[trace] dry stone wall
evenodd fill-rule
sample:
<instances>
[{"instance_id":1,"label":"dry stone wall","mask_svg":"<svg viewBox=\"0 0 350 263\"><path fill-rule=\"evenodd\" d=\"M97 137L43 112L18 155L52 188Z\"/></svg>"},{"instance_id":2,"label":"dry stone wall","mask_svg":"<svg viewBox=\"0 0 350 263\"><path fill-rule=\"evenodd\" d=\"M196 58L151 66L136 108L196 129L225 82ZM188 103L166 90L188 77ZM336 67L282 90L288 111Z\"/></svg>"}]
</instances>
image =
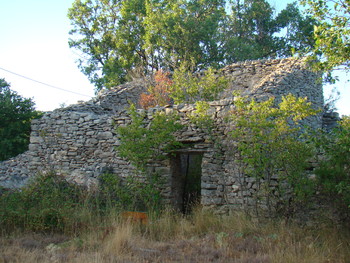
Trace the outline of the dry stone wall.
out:
<instances>
[{"instance_id":1,"label":"dry stone wall","mask_svg":"<svg viewBox=\"0 0 350 263\"><path fill-rule=\"evenodd\" d=\"M138 80L101 93L91 101L46 113L42 118L32 122L32 131L28 151L14 158L0 163L0 185L7 188L21 187L39 172L54 170L59 173L66 175L68 179L77 183L92 186L98 182L98 178L106 169L111 170L120 177L126 177L134 174L135 170L128 161L118 156L118 136L115 131L116 126L125 125L131 122L127 110L130 102L137 103L139 96L147 87L149 81ZM183 149L183 153L197 153L202 155L201 180L201 201L202 205L230 208L239 208L246 205L251 205L251 197L255 191L253 179L244 178L244 184L235 164L231 150L233 146L228 133L231 127L224 119L234 107L234 100L233 91L238 91L245 95L260 99L272 96L280 97L289 93L302 97L307 97L315 108L323 108L323 96L322 87L318 80L318 75L306 69L304 61L292 59L251 61L235 64L225 67L222 71L230 80L230 88L221 94L221 99L210 103L212 117L215 122L215 127L211 132L217 139L213 142L209 134L190 123L188 116L195 110L195 106L185 104L142 110L145 114L145 125L151 121L152 117L156 111L177 112L185 128L176 135L178 140L193 145L189 148ZM162 191L164 198L170 202L175 203L178 198L174 168L170 157L164 161L152 163L152 168L165 179ZM309 124L316 128L322 127L321 115L308 120Z\"/></svg>"}]
</instances>

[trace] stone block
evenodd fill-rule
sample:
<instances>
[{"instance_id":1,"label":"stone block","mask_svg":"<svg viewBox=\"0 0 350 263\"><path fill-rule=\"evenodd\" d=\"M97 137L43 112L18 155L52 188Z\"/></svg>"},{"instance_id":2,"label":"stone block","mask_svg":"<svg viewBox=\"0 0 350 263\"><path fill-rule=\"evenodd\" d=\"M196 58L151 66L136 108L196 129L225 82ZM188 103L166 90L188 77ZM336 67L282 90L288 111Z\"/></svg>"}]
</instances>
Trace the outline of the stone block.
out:
<instances>
[{"instance_id":1,"label":"stone block","mask_svg":"<svg viewBox=\"0 0 350 263\"><path fill-rule=\"evenodd\" d=\"M240 186L236 185L232 185L232 192L236 193L240 190Z\"/></svg>"},{"instance_id":2,"label":"stone block","mask_svg":"<svg viewBox=\"0 0 350 263\"><path fill-rule=\"evenodd\" d=\"M42 137L38 136L36 137L30 137L30 143L33 144L39 144L45 141L44 140Z\"/></svg>"},{"instance_id":3,"label":"stone block","mask_svg":"<svg viewBox=\"0 0 350 263\"><path fill-rule=\"evenodd\" d=\"M155 172L160 175L165 175L163 174L168 175L170 176L171 171L169 167L155 167Z\"/></svg>"},{"instance_id":4,"label":"stone block","mask_svg":"<svg viewBox=\"0 0 350 263\"><path fill-rule=\"evenodd\" d=\"M34 152L38 150L40 146L38 145L40 144L30 144L28 148L30 150L28 151L33 151Z\"/></svg>"},{"instance_id":5,"label":"stone block","mask_svg":"<svg viewBox=\"0 0 350 263\"><path fill-rule=\"evenodd\" d=\"M94 138L93 138L86 140L86 146L90 147L96 145L98 142L98 140Z\"/></svg>"},{"instance_id":6,"label":"stone block","mask_svg":"<svg viewBox=\"0 0 350 263\"><path fill-rule=\"evenodd\" d=\"M113 133L108 131L104 131L106 132L101 132L97 134L97 139L100 140L104 140L113 138Z\"/></svg>"},{"instance_id":7,"label":"stone block","mask_svg":"<svg viewBox=\"0 0 350 263\"><path fill-rule=\"evenodd\" d=\"M215 184L211 184L202 182L201 184L201 188L204 189L209 189L207 190L213 189L217 189L217 185Z\"/></svg>"},{"instance_id":8,"label":"stone block","mask_svg":"<svg viewBox=\"0 0 350 263\"><path fill-rule=\"evenodd\" d=\"M201 195L204 196L211 197L216 195L217 194L216 190L212 190L202 189L201 191Z\"/></svg>"}]
</instances>

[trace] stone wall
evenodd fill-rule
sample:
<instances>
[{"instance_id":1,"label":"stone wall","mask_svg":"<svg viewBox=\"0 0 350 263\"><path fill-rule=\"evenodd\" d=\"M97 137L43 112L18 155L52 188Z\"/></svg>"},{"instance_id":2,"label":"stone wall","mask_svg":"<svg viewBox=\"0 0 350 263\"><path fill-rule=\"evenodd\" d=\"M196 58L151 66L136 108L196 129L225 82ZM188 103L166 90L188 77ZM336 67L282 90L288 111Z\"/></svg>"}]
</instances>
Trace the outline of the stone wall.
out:
<instances>
[{"instance_id":1,"label":"stone wall","mask_svg":"<svg viewBox=\"0 0 350 263\"><path fill-rule=\"evenodd\" d=\"M90 186L96 184L99 176L106 168L112 169L115 174L122 177L126 177L136 172L128 161L118 156L118 136L115 132L116 126L127 125L131 121L127 111L130 102L137 103L139 96L148 86L150 81L138 80L101 93L91 101L46 113L42 118L32 122L32 131L28 151L14 158L0 163L0 185L7 188L21 187L32 177L40 171L54 170L67 176L69 180ZM236 208L242 207L245 202L250 202L248 197L254 192L254 182L249 178L244 178L244 188L230 151L231 141L227 134L229 127L223 120L234 106L233 91L239 91L243 94L259 99L275 96L279 99L283 95L291 93L297 96L307 97L315 108L323 108L323 95L322 88L317 75L306 69L303 61L294 59L284 59L280 60L252 61L235 64L225 67L222 71L230 80L230 88L221 94L221 99L210 103L212 117L215 122L215 128L212 132L218 138L219 144L212 143L208 134L190 123L188 117L195 109L194 105L187 105L183 104L165 107L159 107L145 111L145 125L150 122L155 111L169 112L176 111L186 128L177 134L177 139L185 143L191 143L192 147L183 150L183 152L202 155L201 194L201 204L209 206L222 206ZM164 179L165 183L162 190L164 197L170 202L174 203L177 196L177 189L174 182L176 176L172 164L171 157L164 161L153 163L153 167ZM316 128L322 127L321 115L308 119L309 124Z\"/></svg>"}]
</instances>

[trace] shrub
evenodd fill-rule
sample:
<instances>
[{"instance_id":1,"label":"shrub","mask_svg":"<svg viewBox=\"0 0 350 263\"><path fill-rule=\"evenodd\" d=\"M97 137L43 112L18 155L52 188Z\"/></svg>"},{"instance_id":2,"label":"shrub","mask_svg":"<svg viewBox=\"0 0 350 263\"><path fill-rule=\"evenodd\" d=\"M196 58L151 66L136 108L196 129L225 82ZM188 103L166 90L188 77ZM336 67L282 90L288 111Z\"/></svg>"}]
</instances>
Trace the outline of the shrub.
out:
<instances>
[{"instance_id":1,"label":"shrub","mask_svg":"<svg viewBox=\"0 0 350 263\"><path fill-rule=\"evenodd\" d=\"M218 99L219 94L227 88L228 82L226 78L222 76L217 76L217 73L211 68L205 71L202 76L196 75L189 71L186 63L183 63L183 65L176 69L170 79L169 73L164 73L161 69L154 74L155 85L148 88L148 92L141 94L139 102L142 108L146 109L157 106L164 106L173 102L176 104L183 103L192 103L213 101Z\"/></svg>"},{"instance_id":2,"label":"shrub","mask_svg":"<svg viewBox=\"0 0 350 263\"><path fill-rule=\"evenodd\" d=\"M162 70L158 70L154 75L155 85L148 88L148 93L142 93L140 97L139 103L142 108L146 109L157 106L164 106L171 103L171 100L169 96L170 88L173 83L171 79L169 78L169 74L168 72L164 73Z\"/></svg>"},{"instance_id":3,"label":"shrub","mask_svg":"<svg viewBox=\"0 0 350 263\"><path fill-rule=\"evenodd\" d=\"M150 174L143 180L135 176L129 176L123 180L115 174L107 173L99 176L99 196L100 204L107 212L111 209L115 209L121 211L129 210L130 211L156 211L160 206L161 201L160 192L157 187L159 184L159 177L155 174Z\"/></svg>"},{"instance_id":4,"label":"shrub","mask_svg":"<svg viewBox=\"0 0 350 263\"><path fill-rule=\"evenodd\" d=\"M77 208L82 206L83 200L83 189L74 184L68 182L62 177L51 171L50 173L38 175L32 182L22 189L12 190L5 193L0 197L0 222L1 228L6 229L21 228L29 230L46 231L62 231L74 226L74 216L77 212Z\"/></svg>"},{"instance_id":5,"label":"shrub","mask_svg":"<svg viewBox=\"0 0 350 263\"><path fill-rule=\"evenodd\" d=\"M189 72L186 67L182 66L174 71L173 77L172 81L174 81L170 87L170 92L169 96L173 99L175 104L182 103L194 103L200 101L213 101L218 99L219 94L227 88L228 82L226 78L222 76L218 76L212 68L205 71L203 76L196 76Z\"/></svg>"},{"instance_id":6,"label":"shrub","mask_svg":"<svg viewBox=\"0 0 350 263\"><path fill-rule=\"evenodd\" d=\"M318 136L318 145L322 158L319 167L316 171L318 185L320 186L320 191L330 197L330 199L342 213L350 215L350 136L350 117L348 116L343 118L343 119L335 129L330 133L323 134L323 136Z\"/></svg>"},{"instance_id":7,"label":"shrub","mask_svg":"<svg viewBox=\"0 0 350 263\"><path fill-rule=\"evenodd\" d=\"M154 117L150 123L149 127L145 127L144 118L142 114L138 113L134 105L132 105L129 111L132 121L130 125L123 127L117 127L116 131L119 135L121 144L118 148L120 156L127 158L138 170L145 171L147 163L151 160L163 159L165 156L164 154L182 145L175 140L177 139L172 135L183 127L178 121L179 119L177 115L173 114L167 115L163 112L159 112L154 115Z\"/></svg>"},{"instance_id":8,"label":"shrub","mask_svg":"<svg viewBox=\"0 0 350 263\"><path fill-rule=\"evenodd\" d=\"M95 228L99 225L104 224L110 220L110 217L114 218L120 211L129 210L137 210L141 211L150 210L154 211L159 208L160 200L160 194L155 185L158 184L156 176L148 178L149 182L145 184L133 177L129 178L123 183L117 175L107 173L100 176L100 183L97 189L93 191L69 182L64 177L53 172L44 174L40 174L33 179L28 185L21 189L2 191L0 198L0 231L7 233L17 229L28 231L53 232L63 232L69 234L74 234L84 229Z\"/></svg>"},{"instance_id":9,"label":"shrub","mask_svg":"<svg viewBox=\"0 0 350 263\"><path fill-rule=\"evenodd\" d=\"M242 169L242 178L249 176L254 178L257 189L255 196L256 213L259 204L263 203L267 205L270 214L277 201L282 202L283 210L286 210L289 203L286 199L289 189L293 190L294 195L289 198L298 199L304 199L312 193L312 183L305 172L307 166L307 162L313 155L313 148L301 137L306 135L302 131L299 121L317 112L311 109L310 103L306 102L306 98L297 98L292 95L282 97L282 101L276 108L274 97L262 102L258 102L254 100L248 101L244 98L237 98L235 105L236 108L231 117L235 124L235 127L231 134L237 143L237 151L238 156L235 160ZM274 187L276 176L280 185ZM245 187L246 182L242 181L242 187Z\"/></svg>"},{"instance_id":10,"label":"shrub","mask_svg":"<svg viewBox=\"0 0 350 263\"><path fill-rule=\"evenodd\" d=\"M156 209L160 204L160 193L159 186L162 183L157 173L147 169L149 163L166 158L166 154L171 152L172 150L181 146L182 144L176 141L174 133L183 127L178 121L178 116L174 114L166 114L162 112L155 113L147 128L144 122L144 116L136 110L133 104L129 111L132 122L128 126L122 127L117 127L116 131L119 135L120 139L120 145L117 149L120 156L129 160L136 169L134 176L129 176L120 184L124 189L110 189L112 192L121 191L119 198L128 199L123 202L130 208L138 210L143 210Z\"/></svg>"}]
</instances>

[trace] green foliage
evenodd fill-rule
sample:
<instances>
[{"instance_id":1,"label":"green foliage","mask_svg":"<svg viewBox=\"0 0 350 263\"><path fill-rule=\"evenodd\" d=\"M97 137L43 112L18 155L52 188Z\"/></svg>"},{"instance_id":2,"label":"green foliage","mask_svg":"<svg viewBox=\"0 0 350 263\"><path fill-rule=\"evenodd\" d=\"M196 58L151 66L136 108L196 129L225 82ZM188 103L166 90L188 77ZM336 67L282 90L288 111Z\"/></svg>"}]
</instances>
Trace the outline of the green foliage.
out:
<instances>
[{"instance_id":1,"label":"green foliage","mask_svg":"<svg viewBox=\"0 0 350 263\"><path fill-rule=\"evenodd\" d=\"M228 80L223 76L217 76L212 68L205 71L203 76L196 76L191 73L192 72L187 70L187 64L183 64L180 68L174 71L172 82L173 82L170 88L170 92L169 96L173 99L175 104L184 103L194 103L198 101L212 101L218 98L218 95L228 87Z\"/></svg>"},{"instance_id":2,"label":"green foliage","mask_svg":"<svg viewBox=\"0 0 350 263\"><path fill-rule=\"evenodd\" d=\"M145 127L144 120L144 116L138 112L133 104L129 111L132 121L130 125L123 127L118 127L117 132L120 136L120 145L118 149L120 156L127 158L138 170L145 171L147 163L151 160L161 159L165 158L165 154L169 152L173 149L180 146L173 134L175 132L181 129L182 125L178 121L178 117L174 114L167 115L163 112L159 112L154 115L149 127Z\"/></svg>"},{"instance_id":3,"label":"green foliage","mask_svg":"<svg viewBox=\"0 0 350 263\"><path fill-rule=\"evenodd\" d=\"M141 172L141 176L136 174L125 179L123 183L126 192L123 192L130 202L123 201L122 203L140 210L151 209L156 209L160 204L160 194L159 187L162 183L157 173L148 168L148 164L153 161L165 159L167 154L176 148L181 146L182 144L178 142L173 134L184 127L178 121L178 116L174 114L167 115L163 112L158 112L154 114L152 119L147 127L144 121L144 115L138 112L133 104L129 111L131 118L131 124L124 127L117 127L117 132L120 137L120 144L118 149L120 156L126 158Z\"/></svg>"},{"instance_id":4,"label":"green foliage","mask_svg":"<svg viewBox=\"0 0 350 263\"><path fill-rule=\"evenodd\" d=\"M58 176L53 172L49 172L51 173L39 175L27 186L20 190L15 190L4 193L0 198L0 225L5 228L23 228L28 230L43 231L61 231L74 226L76 212L82 204L82 199L83 193L82 189L75 185L67 182L62 176Z\"/></svg>"},{"instance_id":5,"label":"green foliage","mask_svg":"<svg viewBox=\"0 0 350 263\"><path fill-rule=\"evenodd\" d=\"M315 21L308 16L303 17L295 3L287 5L286 9L282 10L279 14L275 15L275 11L267 1L263 0L248 0L242 1L236 0L231 3L232 12L229 14L228 25L227 38L225 38L225 59L230 63L250 59L285 57L293 55L293 52L299 52L313 46L313 26Z\"/></svg>"},{"instance_id":6,"label":"green foliage","mask_svg":"<svg viewBox=\"0 0 350 263\"><path fill-rule=\"evenodd\" d=\"M314 47L315 43L314 34L314 27L318 25L318 21L308 14L305 16L303 16L296 1L287 5L287 7L283 10L276 16L275 21L277 28L282 29L286 31L286 35L278 39L279 40L283 48L277 50L278 56L282 57L286 57L291 56L297 54L304 54Z\"/></svg>"},{"instance_id":7,"label":"green foliage","mask_svg":"<svg viewBox=\"0 0 350 263\"><path fill-rule=\"evenodd\" d=\"M237 98L235 105L236 107L232 117L235 124L235 128L231 133L234 139L237 143L238 155L237 162L242 164L243 170L243 175L247 175L255 178L258 187L257 196L257 202L264 200L269 208L273 199L280 198L282 193L290 188L294 191L295 198L303 198L312 192L311 186L311 182L305 173L305 169L307 165L307 160L312 157L312 147L303 140L303 129L299 126L299 121L316 113L311 107L305 98L297 98L292 95L284 96L276 108L274 97L260 103L254 100L250 101L241 97ZM276 190L273 186L272 179L279 178L280 184Z\"/></svg>"},{"instance_id":8,"label":"green foliage","mask_svg":"<svg viewBox=\"0 0 350 263\"><path fill-rule=\"evenodd\" d=\"M129 206L130 200L130 193L126 191L126 189L122 186L122 182L121 178L116 175L112 173L108 172L104 173L98 177L99 181L99 190L98 194L99 196L99 200L103 200L105 202L100 203L102 209L103 209L108 206L113 207L111 206L115 206L124 205Z\"/></svg>"},{"instance_id":9,"label":"green foliage","mask_svg":"<svg viewBox=\"0 0 350 263\"><path fill-rule=\"evenodd\" d=\"M202 0L190 1L178 0L176 1L163 0L159 1L146 1L147 15L145 19L145 26L146 36L145 47L149 54L155 54L154 58L157 62L159 67L174 69L179 67L182 61L188 61L192 60L198 68L205 68L209 66L214 66L222 61L221 52L219 43L221 39L220 28L225 16L225 1L221 0Z\"/></svg>"},{"instance_id":10,"label":"green foliage","mask_svg":"<svg viewBox=\"0 0 350 263\"><path fill-rule=\"evenodd\" d=\"M221 0L196 0L192 1L176 0L147 1L143 0L75 0L68 13L72 26L69 42L70 47L79 51L81 57L78 61L81 70L99 90L103 87L109 87L126 81L129 72L138 71L141 75L153 73L160 68L172 71L180 67L183 61L192 61L194 65L188 65L187 70L196 71L210 67L217 68L229 63L250 59L283 57L312 47L314 43L312 39L314 20L309 17L303 17L294 3L289 5L276 16L272 7L264 0L225 1Z\"/></svg>"},{"instance_id":11,"label":"green foliage","mask_svg":"<svg viewBox=\"0 0 350 263\"><path fill-rule=\"evenodd\" d=\"M209 138L210 141L215 143L219 147L220 143L218 139L215 135L215 121L213 117L210 113L210 106L208 102L204 101L197 101L195 104L196 108L191 115L188 116L191 122L204 131L208 134Z\"/></svg>"},{"instance_id":12,"label":"green foliage","mask_svg":"<svg viewBox=\"0 0 350 263\"><path fill-rule=\"evenodd\" d=\"M35 111L34 102L30 99L23 98L14 91L10 90L10 85L4 79L0 79L0 155L0 161L5 160L24 152L28 149L29 141L31 120L41 116L40 112Z\"/></svg>"},{"instance_id":13,"label":"green foliage","mask_svg":"<svg viewBox=\"0 0 350 263\"><path fill-rule=\"evenodd\" d=\"M159 177L153 174L142 181L138 178L134 177L128 177L123 180L116 175L109 173L102 174L99 178L99 186L95 189L91 189L68 182L65 177L54 172L50 172L45 174L39 174L23 188L14 190L10 190L0 189L0 232L7 232L19 229L48 232L64 232L68 234L73 234L96 223L102 223L98 221L108 220L108 216L115 216L119 212L127 210L134 211L156 211L160 208L161 202L160 192L157 188L160 182Z\"/></svg>"},{"instance_id":14,"label":"green foliage","mask_svg":"<svg viewBox=\"0 0 350 263\"><path fill-rule=\"evenodd\" d=\"M144 29L141 22L145 13L145 5L143 0L137 1L88 0L84 1L76 0L73 4L68 13L68 17L71 21L72 29L69 33L73 37L69 39L69 46L78 50L82 55L78 61L80 69L99 90L103 87L110 87L125 82L128 70L148 62L144 60L145 54L143 48L143 42Z\"/></svg>"},{"instance_id":15,"label":"green foliage","mask_svg":"<svg viewBox=\"0 0 350 263\"><path fill-rule=\"evenodd\" d=\"M344 66L349 70L350 62L350 51L349 47L350 35L350 26L349 28L350 18L349 14L350 6L349 1L343 1L337 0L333 1L329 0L320 1L316 0L302 0L301 3L308 7L307 12L313 16L318 21L318 25L315 28L315 33L314 37L316 41L315 45L312 51L312 59L320 59L316 62L315 66L317 70L325 71L329 71L339 66Z\"/></svg>"},{"instance_id":16,"label":"green foliage","mask_svg":"<svg viewBox=\"0 0 350 263\"><path fill-rule=\"evenodd\" d=\"M350 117L348 116L343 118L343 119L335 129L330 133L318 137L319 146L322 156L319 167L316 172L318 183L321 192L331 197L331 200L340 208L344 211L350 212L350 169L349 165L350 161Z\"/></svg>"},{"instance_id":17,"label":"green foliage","mask_svg":"<svg viewBox=\"0 0 350 263\"><path fill-rule=\"evenodd\" d=\"M210 106L208 102L213 101L218 99L220 93L227 89L228 85L228 79L223 76L216 76L219 74L210 68L201 75L195 74L187 70L189 63L185 61L180 68L175 70L171 80L168 73L164 73L158 70L154 77L156 84L148 89L148 93L141 94L139 102L142 107L146 109L158 105L163 106L172 102L176 104L185 103L194 103L197 109L188 116L193 124L202 129L207 131L213 141L214 141L213 132L214 120L210 114ZM170 118L178 118L174 115L169 115ZM142 122L142 118L138 120L140 126Z\"/></svg>"},{"instance_id":18,"label":"green foliage","mask_svg":"<svg viewBox=\"0 0 350 263\"><path fill-rule=\"evenodd\" d=\"M155 211L160 208L161 200L160 192L158 188L160 181L159 177L155 174L148 175L147 177L142 179L135 176L130 176L122 180L121 178L114 174L106 173L99 177L99 196L100 204L104 207L112 207L119 210L140 211Z\"/></svg>"},{"instance_id":19,"label":"green foliage","mask_svg":"<svg viewBox=\"0 0 350 263\"><path fill-rule=\"evenodd\" d=\"M191 116L189 116L192 123L196 124L198 127L203 128L207 128L209 131L214 125L214 121L211 117L208 112L210 108L210 106L208 102L204 101L198 101L195 103L196 109Z\"/></svg>"}]
</instances>

